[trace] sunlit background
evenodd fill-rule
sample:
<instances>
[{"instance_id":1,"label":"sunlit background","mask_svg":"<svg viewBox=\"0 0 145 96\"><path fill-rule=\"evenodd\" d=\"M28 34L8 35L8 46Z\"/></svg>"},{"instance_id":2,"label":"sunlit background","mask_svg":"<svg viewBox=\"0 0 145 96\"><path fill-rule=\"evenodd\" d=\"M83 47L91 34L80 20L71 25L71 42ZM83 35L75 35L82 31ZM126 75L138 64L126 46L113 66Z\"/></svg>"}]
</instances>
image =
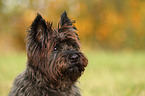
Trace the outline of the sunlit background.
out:
<instances>
[{"instance_id":1,"label":"sunlit background","mask_svg":"<svg viewBox=\"0 0 145 96\"><path fill-rule=\"evenodd\" d=\"M89 64L83 76L79 79L80 83L77 85L81 87L81 92L83 96L145 96L145 0L0 0L0 96L7 96L12 85L14 78L21 72L25 69L26 61L25 42L25 38L28 29L34 19L39 12L45 20L53 22L53 27L57 28L60 16L65 9L68 15L71 19L76 20L75 24L78 30L77 33L79 34L82 45L82 49L88 58Z\"/></svg>"}]
</instances>

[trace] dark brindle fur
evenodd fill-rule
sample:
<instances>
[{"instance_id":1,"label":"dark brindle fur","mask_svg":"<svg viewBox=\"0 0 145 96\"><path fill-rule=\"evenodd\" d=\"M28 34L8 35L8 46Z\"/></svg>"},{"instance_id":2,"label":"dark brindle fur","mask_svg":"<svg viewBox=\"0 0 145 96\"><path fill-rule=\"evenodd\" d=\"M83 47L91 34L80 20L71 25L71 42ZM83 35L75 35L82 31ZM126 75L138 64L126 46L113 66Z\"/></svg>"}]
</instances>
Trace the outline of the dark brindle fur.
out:
<instances>
[{"instance_id":1,"label":"dark brindle fur","mask_svg":"<svg viewBox=\"0 0 145 96\"><path fill-rule=\"evenodd\" d=\"M73 24L75 22L68 18L66 12L64 12L61 16L61 18L59 24L58 29L56 29L52 28L52 23L48 22L47 22L42 18L40 14L37 14L37 16L31 26L27 36L27 48L26 46L28 60L27 61L27 66L25 71L18 75L14 82L13 86L9 94L9 96L80 96L80 93L78 88L75 84L75 83L79 77L80 77L88 63L87 58L81 52L80 48L80 44L78 36L75 32L76 28Z\"/></svg>"}]
</instances>

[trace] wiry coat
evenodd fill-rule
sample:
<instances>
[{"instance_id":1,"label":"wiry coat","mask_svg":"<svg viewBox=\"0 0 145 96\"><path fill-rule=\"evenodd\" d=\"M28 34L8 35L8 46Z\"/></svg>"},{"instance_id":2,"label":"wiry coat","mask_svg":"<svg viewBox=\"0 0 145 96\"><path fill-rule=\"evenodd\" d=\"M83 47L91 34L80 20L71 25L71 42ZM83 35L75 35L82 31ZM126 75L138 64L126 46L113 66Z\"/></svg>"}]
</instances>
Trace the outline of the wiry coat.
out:
<instances>
[{"instance_id":1,"label":"wiry coat","mask_svg":"<svg viewBox=\"0 0 145 96\"><path fill-rule=\"evenodd\" d=\"M81 96L79 90L75 84L76 83L78 78L80 77L88 63L87 59L80 50L80 45L78 36L75 32L76 28L73 24L74 22L70 20L67 16L66 12L65 12L61 15L61 19L57 30L52 28L52 23L48 22L47 22L42 18L40 14L37 14L37 16L31 26L27 36L27 48L26 46L28 60L27 61L27 66L25 71L18 75L14 82L13 86L9 94L9 96Z\"/></svg>"}]
</instances>

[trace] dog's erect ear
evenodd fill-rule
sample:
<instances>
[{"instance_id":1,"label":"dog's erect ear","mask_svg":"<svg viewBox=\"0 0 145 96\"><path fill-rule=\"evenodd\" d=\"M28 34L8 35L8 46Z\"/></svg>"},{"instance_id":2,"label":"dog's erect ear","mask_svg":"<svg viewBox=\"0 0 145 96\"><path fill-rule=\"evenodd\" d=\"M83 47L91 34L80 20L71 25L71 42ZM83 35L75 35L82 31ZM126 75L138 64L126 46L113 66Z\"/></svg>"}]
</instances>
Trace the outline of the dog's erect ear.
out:
<instances>
[{"instance_id":1,"label":"dog's erect ear","mask_svg":"<svg viewBox=\"0 0 145 96\"><path fill-rule=\"evenodd\" d=\"M45 21L39 13L37 13L37 15L31 26L31 29L29 35L32 40L38 43L42 43L43 44L44 43L43 40L44 42L47 37L48 39L47 26Z\"/></svg>"},{"instance_id":2,"label":"dog's erect ear","mask_svg":"<svg viewBox=\"0 0 145 96\"><path fill-rule=\"evenodd\" d=\"M58 25L58 29L60 29L62 28L63 30L64 26L63 28L64 24L66 29L70 29L71 28L77 30L74 24L72 23L75 23L75 20L71 20L67 15L66 11L64 11L61 16L61 18ZM66 26L67 26L67 27L66 28Z\"/></svg>"},{"instance_id":3,"label":"dog's erect ear","mask_svg":"<svg viewBox=\"0 0 145 96\"><path fill-rule=\"evenodd\" d=\"M67 15L66 11L64 11L61 16L60 25L61 27L66 24L70 26L72 25L72 22Z\"/></svg>"}]
</instances>

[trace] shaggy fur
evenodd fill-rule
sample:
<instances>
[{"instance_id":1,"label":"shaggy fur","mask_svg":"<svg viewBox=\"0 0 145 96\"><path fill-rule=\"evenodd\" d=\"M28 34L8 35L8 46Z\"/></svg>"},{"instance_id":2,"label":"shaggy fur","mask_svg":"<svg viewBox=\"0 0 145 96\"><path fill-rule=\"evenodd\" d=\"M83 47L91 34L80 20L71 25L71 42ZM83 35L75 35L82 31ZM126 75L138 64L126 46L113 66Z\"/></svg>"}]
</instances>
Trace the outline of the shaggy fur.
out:
<instances>
[{"instance_id":1,"label":"shaggy fur","mask_svg":"<svg viewBox=\"0 0 145 96\"><path fill-rule=\"evenodd\" d=\"M77 28L73 25L74 21L70 20L67 16L66 12L64 12L61 16L61 18L57 29L52 28L52 23L48 22L45 21L40 14L37 14L37 16L30 27L27 37L27 44L26 48L27 54L27 65L26 70L17 76L15 80L12 88L9 94L9 96L81 96L78 87L74 84L84 71L88 63L87 59L81 51L80 48L80 44L78 35L75 33L76 29Z\"/></svg>"}]
</instances>

